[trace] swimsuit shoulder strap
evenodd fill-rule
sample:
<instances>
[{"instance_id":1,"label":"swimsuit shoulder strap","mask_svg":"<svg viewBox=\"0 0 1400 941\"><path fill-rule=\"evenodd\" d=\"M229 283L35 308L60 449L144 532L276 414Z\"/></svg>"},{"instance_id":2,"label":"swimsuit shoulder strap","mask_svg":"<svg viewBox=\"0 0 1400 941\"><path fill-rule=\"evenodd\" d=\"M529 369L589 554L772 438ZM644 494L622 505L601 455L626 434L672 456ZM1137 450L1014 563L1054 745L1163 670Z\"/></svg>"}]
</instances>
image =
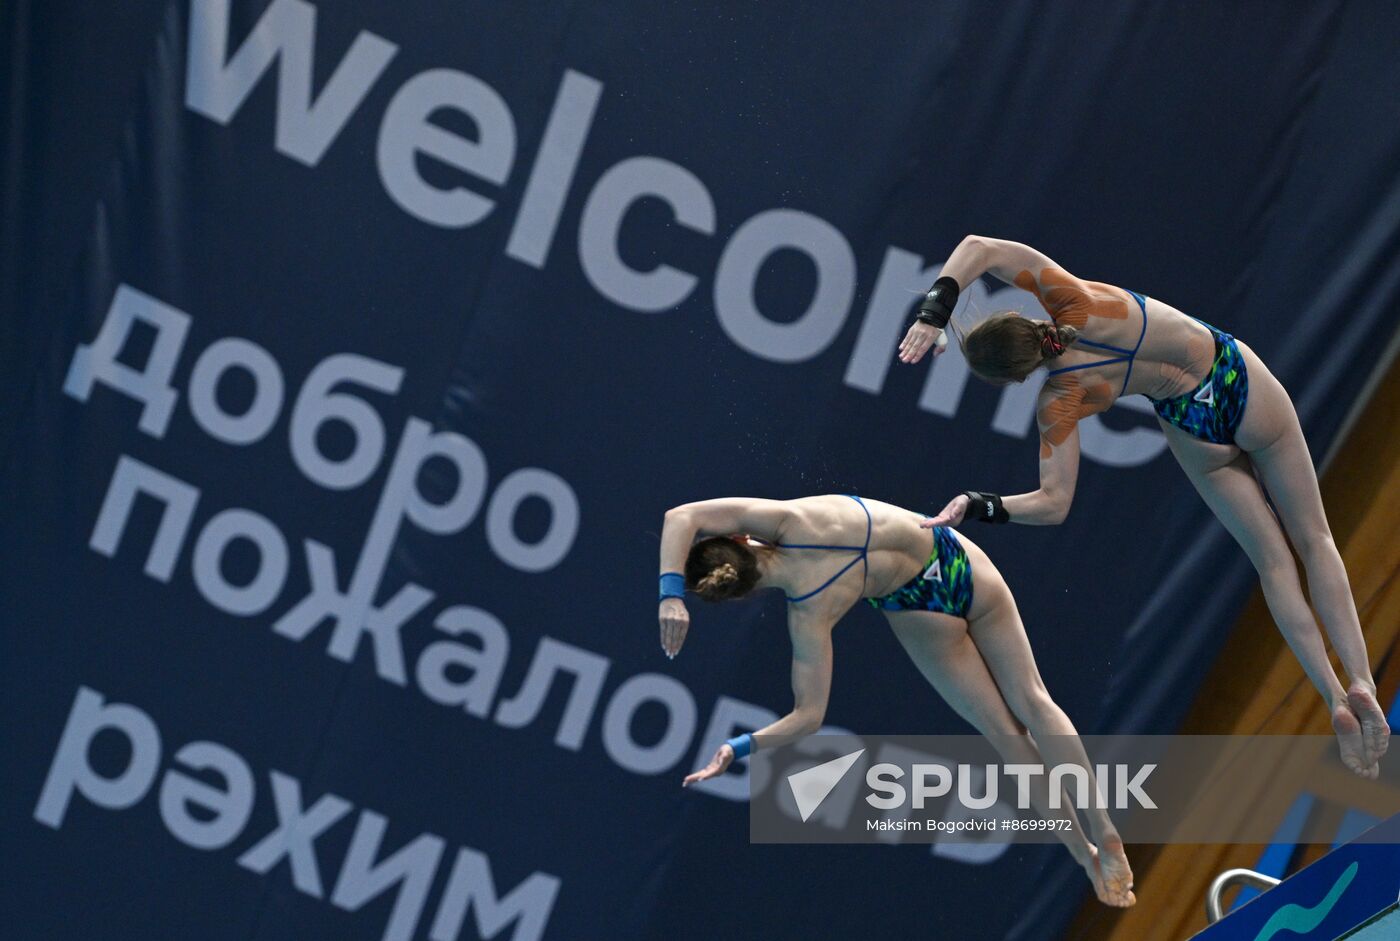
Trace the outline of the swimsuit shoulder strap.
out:
<instances>
[{"instance_id":1,"label":"swimsuit shoulder strap","mask_svg":"<svg viewBox=\"0 0 1400 941\"><path fill-rule=\"evenodd\" d=\"M850 495L860 506L867 517L867 529L864 544L859 557L863 564L863 584L868 578L868 552L873 530L873 519L868 508L857 494Z\"/></svg>"},{"instance_id":2,"label":"swimsuit shoulder strap","mask_svg":"<svg viewBox=\"0 0 1400 941\"><path fill-rule=\"evenodd\" d=\"M858 562L863 560L863 556L857 556L851 560L833 575L815 589L799 596L787 596L788 603L795 603L806 600L820 593L832 584L847 572Z\"/></svg>"},{"instance_id":3,"label":"swimsuit shoulder strap","mask_svg":"<svg viewBox=\"0 0 1400 941\"><path fill-rule=\"evenodd\" d=\"M863 564L863 583L868 577L868 550L873 528L873 520L867 506L857 495L851 494L849 496L859 504L867 517L867 528L864 546L849 546L818 544L774 544L783 548L796 549L841 550L853 551L859 553L855 557L817 588L797 597L787 596L788 603L796 603L812 597L827 588L859 562Z\"/></svg>"},{"instance_id":4,"label":"swimsuit shoulder strap","mask_svg":"<svg viewBox=\"0 0 1400 941\"><path fill-rule=\"evenodd\" d=\"M1147 314L1145 300L1145 296L1133 291L1128 291L1138 303L1142 314L1142 324L1139 338L1128 358L1128 364L1120 392L1120 396L1125 392L1132 370L1134 359L1144 340L1147 327Z\"/></svg>"},{"instance_id":5,"label":"swimsuit shoulder strap","mask_svg":"<svg viewBox=\"0 0 1400 941\"><path fill-rule=\"evenodd\" d=\"M858 495L850 494L849 496L861 507L864 512L867 519L867 528L864 545L861 551L867 553L873 530L873 519L868 508L863 501Z\"/></svg>"},{"instance_id":6,"label":"swimsuit shoulder strap","mask_svg":"<svg viewBox=\"0 0 1400 941\"><path fill-rule=\"evenodd\" d=\"M1118 356L1093 362L1051 370L1047 374L1052 376L1093 367L1108 365L1125 361L1127 366L1120 392L1120 396L1125 390L1130 378L1135 358L1144 340L1147 324L1147 316L1144 296L1132 291L1127 291L1138 302L1142 315L1142 325L1139 338L1132 350L1085 339L1076 340L1075 345L1091 347L1119 354Z\"/></svg>"},{"instance_id":7,"label":"swimsuit shoulder strap","mask_svg":"<svg viewBox=\"0 0 1400 941\"><path fill-rule=\"evenodd\" d=\"M1047 375L1051 376L1091 368L1127 361L1129 357L1120 357L1113 359L1108 359L1087 363L1050 370Z\"/></svg>"}]
</instances>

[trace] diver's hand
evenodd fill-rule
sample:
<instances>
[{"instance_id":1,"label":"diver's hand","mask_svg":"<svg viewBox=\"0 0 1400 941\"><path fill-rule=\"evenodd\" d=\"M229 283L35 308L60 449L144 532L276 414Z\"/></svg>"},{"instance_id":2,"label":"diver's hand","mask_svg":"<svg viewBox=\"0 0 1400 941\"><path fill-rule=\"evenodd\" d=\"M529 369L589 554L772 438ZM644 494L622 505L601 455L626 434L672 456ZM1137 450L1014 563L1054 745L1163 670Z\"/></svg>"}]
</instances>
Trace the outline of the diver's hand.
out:
<instances>
[{"instance_id":1,"label":"diver's hand","mask_svg":"<svg viewBox=\"0 0 1400 941\"><path fill-rule=\"evenodd\" d=\"M960 494L951 500L939 514L933 517L923 520L920 524L922 528L929 529L936 527L955 527L961 524L964 520L970 501L966 494Z\"/></svg>"},{"instance_id":2,"label":"diver's hand","mask_svg":"<svg viewBox=\"0 0 1400 941\"><path fill-rule=\"evenodd\" d=\"M685 777L683 781L683 787L687 786L698 781L702 781L723 774L736 757L732 747L727 743L721 745L709 763L703 768Z\"/></svg>"},{"instance_id":3,"label":"diver's hand","mask_svg":"<svg viewBox=\"0 0 1400 941\"><path fill-rule=\"evenodd\" d=\"M659 607L660 639L661 645L668 658L673 658L679 653L687 635L690 621L688 611L680 598L666 598L661 601Z\"/></svg>"},{"instance_id":4,"label":"diver's hand","mask_svg":"<svg viewBox=\"0 0 1400 941\"><path fill-rule=\"evenodd\" d=\"M935 358L947 349L946 339L941 342L943 329L916 320L909 329L899 347L898 358L902 363L917 363L932 346Z\"/></svg>"}]
</instances>

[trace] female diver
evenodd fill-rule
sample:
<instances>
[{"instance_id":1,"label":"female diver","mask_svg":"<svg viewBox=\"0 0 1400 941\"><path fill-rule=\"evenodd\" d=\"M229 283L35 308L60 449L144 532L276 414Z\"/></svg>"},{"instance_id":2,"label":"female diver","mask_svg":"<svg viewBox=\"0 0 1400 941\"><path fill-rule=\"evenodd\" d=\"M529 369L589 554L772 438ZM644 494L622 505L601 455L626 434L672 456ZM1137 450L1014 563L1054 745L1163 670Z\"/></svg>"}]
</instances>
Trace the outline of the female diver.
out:
<instances>
[{"instance_id":1,"label":"female diver","mask_svg":"<svg viewBox=\"0 0 1400 941\"><path fill-rule=\"evenodd\" d=\"M1034 492L1004 497L970 491L956 497L927 526L959 525L967 514L987 521L1047 525L1063 521L1074 495L1079 461L1078 420L1108 408L1121 395L1144 394L1152 402L1171 450L1209 507L1246 552L1259 575L1270 612L1304 670L1329 707L1344 763L1360 776L1375 778L1389 739L1346 571L1330 532L1310 455L1290 397L1248 345L1157 300L1110 285L1078 279L1033 248L1014 242L969 235L953 252L899 348L900 361L917 363L942 334L961 290L986 273L1036 295L1052 320L1030 320L1011 312L994 315L959 338L972 372L995 385L1022 381L1041 366L1053 367L1036 403L1040 440L1040 488ZM1310 593L1350 682L1342 687L1300 585L1289 540L1303 561Z\"/></svg>"},{"instance_id":2,"label":"female diver","mask_svg":"<svg viewBox=\"0 0 1400 941\"><path fill-rule=\"evenodd\" d=\"M960 715L993 741L1006 761L1054 765L1073 763L1093 773L1075 728L1044 687L1010 590L985 553L968 539L942 526L923 532L918 515L892 505L859 497L829 495L782 501L748 498L714 499L684 505L667 511L661 541L660 641L667 656L678 655L689 631L689 616L682 597L687 588L710 602L742 597L757 589L777 588L787 595L794 705L790 712L754 735L802 735L820 728L828 702L833 660L831 634L836 622L863 597L885 614L895 634L924 677ZM1122 908L1133 904L1132 875L1121 838L1104 810L1085 810L1093 843L1078 825L1057 833L1088 875L1101 902ZM722 745L707 766L685 778L685 784L721 775L736 757L748 755L754 736L744 734ZM1035 804L1045 815L1047 791Z\"/></svg>"}]
</instances>

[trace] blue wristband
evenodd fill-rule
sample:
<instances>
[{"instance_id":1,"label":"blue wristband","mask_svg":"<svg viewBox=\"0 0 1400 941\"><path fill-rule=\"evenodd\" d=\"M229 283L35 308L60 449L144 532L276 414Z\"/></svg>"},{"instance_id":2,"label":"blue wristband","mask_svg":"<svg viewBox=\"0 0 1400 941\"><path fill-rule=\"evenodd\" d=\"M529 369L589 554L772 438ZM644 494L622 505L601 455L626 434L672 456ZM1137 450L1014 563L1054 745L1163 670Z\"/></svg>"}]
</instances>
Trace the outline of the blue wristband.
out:
<instances>
[{"instance_id":1,"label":"blue wristband","mask_svg":"<svg viewBox=\"0 0 1400 941\"><path fill-rule=\"evenodd\" d=\"M736 759L746 757L751 753L753 744L753 738L752 734L747 733L728 739L726 743L733 749Z\"/></svg>"},{"instance_id":2,"label":"blue wristband","mask_svg":"<svg viewBox=\"0 0 1400 941\"><path fill-rule=\"evenodd\" d=\"M661 575L659 579L659 600L664 600L668 598L683 598L685 591L685 576L679 573L669 572Z\"/></svg>"}]
</instances>

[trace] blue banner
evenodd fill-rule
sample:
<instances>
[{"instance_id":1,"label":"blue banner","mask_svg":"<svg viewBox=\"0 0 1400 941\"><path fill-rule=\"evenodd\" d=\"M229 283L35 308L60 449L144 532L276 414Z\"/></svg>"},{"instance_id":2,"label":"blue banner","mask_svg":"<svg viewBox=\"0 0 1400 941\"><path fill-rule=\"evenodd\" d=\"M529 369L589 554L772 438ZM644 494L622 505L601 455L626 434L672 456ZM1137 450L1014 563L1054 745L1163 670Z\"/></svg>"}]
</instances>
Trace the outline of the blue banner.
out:
<instances>
[{"instance_id":1,"label":"blue banner","mask_svg":"<svg viewBox=\"0 0 1400 941\"><path fill-rule=\"evenodd\" d=\"M1292 392L1316 458L1326 453L1397 324L1400 126L1377 108L1400 94L1394 5L925 4L400 3L211 0L94 5L6 0L3 22L0 505L1 921L21 937L379 938L1056 937L1086 895L1087 881L1060 848L749 846L741 774L682 792L679 781L728 736L789 705L784 609L777 597L695 610L691 641L674 663L658 649L653 588L662 512L693 498L855 492L923 510L968 487L1013 492L1034 482L1033 389L972 382L957 351L910 368L893 355L915 303L959 238L972 232L1029 242L1078 274L1156 296L1246 339ZM1013 587L1050 691L1085 733L1172 732L1253 582L1253 571L1173 462L1143 400L1084 422L1076 506L1064 526L976 533ZM886 734L967 731L912 668L875 611L853 612L838 632L831 726ZM1029 294L985 284L970 291L976 310L1032 308Z\"/></svg>"}]
</instances>

